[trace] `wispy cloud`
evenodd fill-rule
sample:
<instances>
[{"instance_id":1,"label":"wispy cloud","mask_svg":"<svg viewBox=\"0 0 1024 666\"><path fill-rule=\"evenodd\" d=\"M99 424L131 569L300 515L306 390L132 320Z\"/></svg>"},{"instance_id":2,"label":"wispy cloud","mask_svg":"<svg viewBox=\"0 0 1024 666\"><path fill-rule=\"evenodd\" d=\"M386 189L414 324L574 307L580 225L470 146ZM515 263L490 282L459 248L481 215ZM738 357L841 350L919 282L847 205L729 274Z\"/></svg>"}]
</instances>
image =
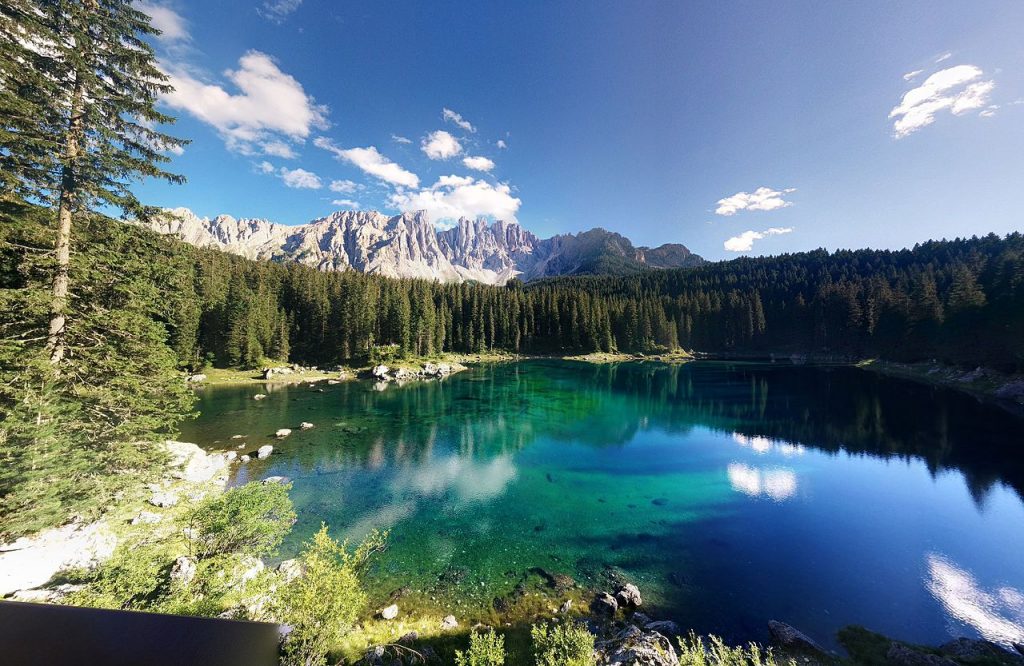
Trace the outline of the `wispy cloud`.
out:
<instances>
[{"instance_id":1,"label":"wispy cloud","mask_svg":"<svg viewBox=\"0 0 1024 666\"><path fill-rule=\"evenodd\" d=\"M741 211L769 211L793 205L785 200L784 196L796 191L795 188L789 188L779 191L766 187L759 187L753 192L740 192L725 198L718 200L715 214L725 216L731 216Z\"/></svg>"},{"instance_id":2,"label":"wispy cloud","mask_svg":"<svg viewBox=\"0 0 1024 666\"><path fill-rule=\"evenodd\" d=\"M468 156L463 159L463 163L467 168L479 171L490 172L495 166L494 161L486 157L480 156Z\"/></svg>"},{"instance_id":3,"label":"wispy cloud","mask_svg":"<svg viewBox=\"0 0 1024 666\"><path fill-rule=\"evenodd\" d=\"M260 15L276 23L280 23L285 20L288 16L298 9L303 0L265 0L257 10Z\"/></svg>"},{"instance_id":4,"label":"wispy cloud","mask_svg":"<svg viewBox=\"0 0 1024 666\"><path fill-rule=\"evenodd\" d=\"M462 218L474 219L480 217L487 217L515 222L517 212L521 205L521 200L512 195L511 187L505 183L493 184L465 176L449 175L440 177L437 182L429 188L414 192L400 192L393 194L390 198L391 205L403 211L426 210L432 221L442 227L445 223Z\"/></svg>"},{"instance_id":5,"label":"wispy cloud","mask_svg":"<svg viewBox=\"0 0 1024 666\"><path fill-rule=\"evenodd\" d=\"M411 140L406 137L400 135L392 134L391 136L392 140L396 143L403 144L411 144L413 140Z\"/></svg>"},{"instance_id":6,"label":"wispy cloud","mask_svg":"<svg viewBox=\"0 0 1024 666\"><path fill-rule=\"evenodd\" d=\"M262 144L262 149L265 154L287 159L292 159L298 156L292 147L284 141L276 140L272 140Z\"/></svg>"},{"instance_id":7,"label":"wispy cloud","mask_svg":"<svg viewBox=\"0 0 1024 666\"><path fill-rule=\"evenodd\" d=\"M270 55L257 51L249 51L239 59L239 69L226 71L225 77L239 90L233 94L218 84L200 80L185 66L173 65L166 68L173 90L162 98L172 108L182 110L216 129L225 141L228 148L244 154L254 154L275 145L283 139L302 142L315 129L327 128L327 107L317 104L296 79L281 71Z\"/></svg>"},{"instance_id":8,"label":"wispy cloud","mask_svg":"<svg viewBox=\"0 0 1024 666\"><path fill-rule=\"evenodd\" d=\"M507 147L507 143L503 140L499 139L496 144L499 149L506 149Z\"/></svg>"},{"instance_id":9,"label":"wispy cloud","mask_svg":"<svg viewBox=\"0 0 1024 666\"><path fill-rule=\"evenodd\" d=\"M337 206L357 210L361 208L360 204L358 202L348 199L336 199L331 201L331 204Z\"/></svg>"},{"instance_id":10,"label":"wispy cloud","mask_svg":"<svg viewBox=\"0 0 1024 666\"><path fill-rule=\"evenodd\" d=\"M340 193L354 193L357 189L361 189L360 185L350 180L332 180L328 188L333 192Z\"/></svg>"},{"instance_id":11,"label":"wispy cloud","mask_svg":"<svg viewBox=\"0 0 1024 666\"><path fill-rule=\"evenodd\" d=\"M166 44L173 44L190 41L190 36L186 20L167 4L145 0L136 0L133 4L135 8L150 16L152 26L161 32L157 39Z\"/></svg>"},{"instance_id":12,"label":"wispy cloud","mask_svg":"<svg viewBox=\"0 0 1024 666\"><path fill-rule=\"evenodd\" d=\"M915 78L919 75L925 70L915 70L907 73L902 76L905 81L910 81Z\"/></svg>"},{"instance_id":13,"label":"wispy cloud","mask_svg":"<svg viewBox=\"0 0 1024 666\"><path fill-rule=\"evenodd\" d=\"M933 123L938 112L948 109L954 115L961 115L969 111L985 107L995 86L993 80L978 80L983 76L983 72L979 67L972 65L958 65L937 71L928 77L921 85L910 90L904 94L900 103L890 111L889 118L894 120L893 129L895 138L900 139Z\"/></svg>"},{"instance_id":14,"label":"wispy cloud","mask_svg":"<svg viewBox=\"0 0 1024 666\"><path fill-rule=\"evenodd\" d=\"M283 167L279 170L278 174L287 187L297 189L320 189L322 186L322 181L315 173L299 168L292 170Z\"/></svg>"},{"instance_id":15,"label":"wispy cloud","mask_svg":"<svg viewBox=\"0 0 1024 666\"><path fill-rule=\"evenodd\" d=\"M365 172L379 179L394 185L417 188L420 182L416 175L393 162L383 155L373 146L345 149L337 146L329 139L325 137L319 137L314 140L314 145L334 154L337 159L351 163Z\"/></svg>"},{"instance_id":16,"label":"wispy cloud","mask_svg":"<svg viewBox=\"0 0 1024 666\"><path fill-rule=\"evenodd\" d=\"M947 60L952 57L953 53L951 52L946 52L936 58L934 62L937 64Z\"/></svg>"},{"instance_id":17,"label":"wispy cloud","mask_svg":"<svg viewBox=\"0 0 1024 666\"><path fill-rule=\"evenodd\" d=\"M438 130L431 133L424 138L421 143L421 150L432 160L438 160L447 159L457 155L462 152L462 147L459 141L449 133L443 130Z\"/></svg>"},{"instance_id":18,"label":"wispy cloud","mask_svg":"<svg viewBox=\"0 0 1024 666\"><path fill-rule=\"evenodd\" d=\"M792 232L793 228L785 227L787 228L770 228L760 232L749 230L728 239L724 243L724 250L732 252L752 252L754 241L763 239L770 236L786 234Z\"/></svg>"},{"instance_id":19,"label":"wispy cloud","mask_svg":"<svg viewBox=\"0 0 1024 666\"><path fill-rule=\"evenodd\" d=\"M477 130L468 120L464 119L462 115L448 108L443 108L443 116L444 120L452 123L464 130L471 133L475 133Z\"/></svg>"}]
</instances>

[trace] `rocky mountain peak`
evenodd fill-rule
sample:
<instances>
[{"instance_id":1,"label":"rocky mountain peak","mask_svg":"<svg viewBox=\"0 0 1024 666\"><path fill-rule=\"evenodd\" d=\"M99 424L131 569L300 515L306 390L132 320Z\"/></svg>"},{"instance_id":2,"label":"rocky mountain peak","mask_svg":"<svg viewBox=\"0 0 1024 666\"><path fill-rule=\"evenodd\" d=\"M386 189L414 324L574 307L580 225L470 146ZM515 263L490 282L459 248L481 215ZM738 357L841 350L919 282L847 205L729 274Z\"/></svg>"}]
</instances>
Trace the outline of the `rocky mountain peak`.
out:
<instances>
[{"instance_id":1,"label":"rocky mountain peak","mask_svg":"<svg viewBox=\"0 0 1024 666\"><path fill-rule=\"evenodd\" d=\"M212 219L197 216L188 208L169 209L148 225L157 232L175 236L193 245L216 248L254 259L300 262L324 270L355 270L395 277L411 277L443 281L471 280L500 285L517 276L526 280L559 275L601 272L628 273L648 267L665 268L695 265L703 261L682 245L670 244L655 248L635 248L623 235L599 229L542 240L515 222L460 219L452 228L436 230L425 211L407 212L390 217L376 211L336 211L306 224L291 226L256 218L239 218L221 214Z\"/></svg>"}]
</instances>

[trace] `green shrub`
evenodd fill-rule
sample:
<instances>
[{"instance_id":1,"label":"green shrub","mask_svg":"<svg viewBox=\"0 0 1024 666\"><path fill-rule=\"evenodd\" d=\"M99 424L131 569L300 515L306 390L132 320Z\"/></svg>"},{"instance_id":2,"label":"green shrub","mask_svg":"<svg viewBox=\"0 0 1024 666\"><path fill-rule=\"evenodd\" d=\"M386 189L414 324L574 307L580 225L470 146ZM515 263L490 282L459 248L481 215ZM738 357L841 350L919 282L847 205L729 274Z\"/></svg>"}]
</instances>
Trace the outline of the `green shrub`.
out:
<instances>
[{"instance_id":1,"label":"green shrub","mask_svg":"<svg viewBox=\"0 0 1024 666\"><path fill-rule=\"evenodd\" d=\"M198 557L203 558L221 554L233 553L260 556L273 553L290 530L296 516L288 494L291 484L275 484L249 483L205 500L192 511L189 518L189 525L191 529L191 551Z\"/></svg>"},{"instance_id":2,"label":"green shrub","mask_svg":"<svg viewBox=\"0 0 1024 666\"><path fill-rule=\"evenodd\" d=\"M284 647L283 666L312 666L325 663L327 654L353 627L367 600L358 577L373 554L383 549L387 534L372 532L353 552L349 552L345 543L340 544L329 536L327 525L322 525L321 529L306 546L301 558L304 574L289 583L279 592L277 617L281 621L293 628Z\"/></svg>"},{"instance_id":3,"label":"green shrub","mask_svg":"<svg viewBox=\"0 0 1024 666\"><path fill-rule=\"evenodd\" d=\"M680 639L680 657L679 661L681 666L778 666L770 648L762 650L757 644L751 643L746 647L730 647L719 637L711 635L705 640L691 632L688 637ZM784 664L794 665L793 660L787 660Z\"/></svg>"},{"instance_id":4,"label":"green shrub","mask_svg":"<svg viewBox=\"0 0 1024 666\"><path fill-rule=\"evenodd\" d=\"M171 563L162 549L146 545L126 544L117 548L112 557L92 571L73 571L66 574L69 582L83 584L82 588L65 598L63 602L70 605L114 609L142 609L148 607L161 593L165 586Z\"/></svg>"},{"instance_id":5,"label":"green shrub","mask_svg":"<svg viewBox=\"0 0 1024 666\"><path fill-rule=\"evenodd\" d=\"M504 637L495 633L492 628L485 632L472 632L468 652L456 651L455 658L456 666L504 666L506 659L506 653L504 645Z\"/></svg>"},{"instance_id":6,"label":"green shrub","mask_svg":"<svg viewBox=\"0 0 1024 666\"><path fill-rule=\"evenodd\" d=\"M596 663L594 653L594 636L581 623L572 622L560 625L534 625L531 630L535 666L592 666Z\"/></svg>"}]
</instances>

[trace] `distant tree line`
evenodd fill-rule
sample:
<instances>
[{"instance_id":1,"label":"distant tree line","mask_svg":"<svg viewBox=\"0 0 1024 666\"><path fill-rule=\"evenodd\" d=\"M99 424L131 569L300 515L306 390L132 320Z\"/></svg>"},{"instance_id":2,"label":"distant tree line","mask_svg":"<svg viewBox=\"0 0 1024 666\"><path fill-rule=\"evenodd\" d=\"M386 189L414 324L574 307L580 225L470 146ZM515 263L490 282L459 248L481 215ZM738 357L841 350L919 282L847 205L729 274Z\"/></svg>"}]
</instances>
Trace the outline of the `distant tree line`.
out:
<instances>
[{"instance_id":1,"label":"distant tree line","mask_svg":"<svg viewBox=\"0 0 1024 666\"><path fill-rule=\"evenodd\" d=\"M193 277L179 282L195 292L179 300L187 307L175 317L172 340L183 363L193 368L206 363L249 367L269 358L321 364L366 359L376 346L393 345L401 356L423 356L446 352L582 353L596 351L653 352L681 347L710 352L763 353L816 353L910 361L936 359L955 364L982 364L1011 370L1024 368L1024 237L1018 234L926 243L904 251L811 252L764 258L747 258L690 269L652 271L635 276L558 278L527 284L514 280L504 287L387 278L353 272L321 272L301 265L251 261L212 250L192 250Z\"/></svg>"}]
</instances>

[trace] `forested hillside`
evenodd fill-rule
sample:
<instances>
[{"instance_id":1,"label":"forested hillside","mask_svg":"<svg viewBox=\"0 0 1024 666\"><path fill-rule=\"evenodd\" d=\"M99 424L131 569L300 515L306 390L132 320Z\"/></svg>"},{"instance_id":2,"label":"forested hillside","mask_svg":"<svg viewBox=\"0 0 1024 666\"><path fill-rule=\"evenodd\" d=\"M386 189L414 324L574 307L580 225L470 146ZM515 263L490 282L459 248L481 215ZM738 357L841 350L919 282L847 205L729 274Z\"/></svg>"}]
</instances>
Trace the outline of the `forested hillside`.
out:
<instances>
[{"instance_id":1,"label":"forested hillside","mask_svg":"<svg viewBox=\"0 0 1024 666\"><path fill-rule=\"evenodd\" d=\"M183 368L197 369L205 365L252 367L269 358L325 365L366 360L376 346L394 345L401 356L501 350L523 353L569 353L599 351L649 352L680 347L707 352L792 352L881 357L909 361L937 358L952 363L1019 369L1024 365L1024 242L1022 235L926 243L904 251L815 252L723 262L693 269L646 272L635 276L559 278L528 284L514 281L503 287L386 278L354 272L321 272L301 265L253 261L210 249L200 249L107 219L96 225L117 225L143 261L159 262L167 296L162 304L170 342ZM19 281L17 263L26 253L15 240L8 247L2 273L8 288ZM75 245L88 251L94 244L82 236ZM38 232L26 223L19 234L27 238ZM97 234L95 225L82 234Z\"/></svg>"}]
</instances>

